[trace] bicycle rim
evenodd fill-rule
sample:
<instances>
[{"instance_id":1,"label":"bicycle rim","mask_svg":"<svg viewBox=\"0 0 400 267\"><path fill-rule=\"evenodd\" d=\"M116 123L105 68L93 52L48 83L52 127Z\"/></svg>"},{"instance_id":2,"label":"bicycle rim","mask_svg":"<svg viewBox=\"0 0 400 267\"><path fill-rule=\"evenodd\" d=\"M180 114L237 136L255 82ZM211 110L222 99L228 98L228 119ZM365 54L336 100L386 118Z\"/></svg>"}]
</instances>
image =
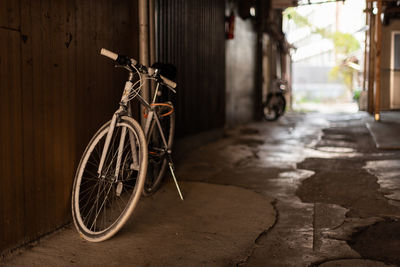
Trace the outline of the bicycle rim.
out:
<instances>
[{"instance_id":1,"label":"bicycle rim","mask_svg":"<svg viewBox=\"0 0 400 267\"><path fill-rule=\"evenodd\" d=\"M101 177L97 173L98 165L100 160L104 144L108 131L110 123L106 123L94 136L87 147L79 165L75 179L72 198L72 206L74 223L81 236L87 240L95 242L102 241L109 238L117 232L127 220L133 211L140 197L143 186L146 173L147 157L147 150L143 133L137 123L131 119L122 119L115 128L104 164ZM115 172L118 150L120 144L122 129L127 129L127 133L123 141L120 170L117 180L115 177ZM132 138L134 141L139 161L139 165L134 166L132 158L132 151L130 143Z\"/></svg>"},{"instance_id":2,"label":"bicycle rim","mask_svg":"<svg viewBox=\"0 0 400 267\"><path fill-rule=\"evenodd\" d=\"M273 121L277 119L278 117L276 110L274 107L270 107L268 103L263 107L263 109L264 119L268 121Z\"/></svg>"},{"instance_id":3,"label":"bicycle rim","mask_svg":"<svg viewBox=\"0 0 400 267\"><path fill-rule=\"evenodd\" d=\"M267 101L263 106L263 111L264 119L268 121L273 121L277 120L282 113L281 111L282 107L281 97L274 95L270 95L272 96L268 97Z\"/></svg>"},{"instance_id":4,"label":"bicycle rim","mask_svg":"<svg viewBox=\"0 0 400 267\"><path fill-rule=\"evenodd\" d=\"M284 95L280 95L279 102L279 109L278 113L280 117L281 116L284 114L286 107L286 101Z\"/></svg>"}]
</instances>

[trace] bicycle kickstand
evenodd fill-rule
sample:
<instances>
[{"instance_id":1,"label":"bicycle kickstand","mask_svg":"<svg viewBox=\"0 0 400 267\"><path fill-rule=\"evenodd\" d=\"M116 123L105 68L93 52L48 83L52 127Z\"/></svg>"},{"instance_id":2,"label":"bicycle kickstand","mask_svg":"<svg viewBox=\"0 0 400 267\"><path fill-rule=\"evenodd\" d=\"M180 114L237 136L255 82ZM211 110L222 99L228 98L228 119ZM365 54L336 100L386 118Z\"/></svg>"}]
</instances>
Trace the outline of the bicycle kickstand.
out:
<instances>
[{"instance_id":1,"label":"bicycle kickstand","mask_svg":"<svg viewBox=\"0 0 400 267\"><path fill-rule=\"evenodd\" d=\"M169 154L168 160L169 168L171 173L177 189L180 197L182 201L183 199L184 201L184 199L179 186L175 175L174 169L174 165L172 161L171 157Z\"/></svg>"}]
</instances>

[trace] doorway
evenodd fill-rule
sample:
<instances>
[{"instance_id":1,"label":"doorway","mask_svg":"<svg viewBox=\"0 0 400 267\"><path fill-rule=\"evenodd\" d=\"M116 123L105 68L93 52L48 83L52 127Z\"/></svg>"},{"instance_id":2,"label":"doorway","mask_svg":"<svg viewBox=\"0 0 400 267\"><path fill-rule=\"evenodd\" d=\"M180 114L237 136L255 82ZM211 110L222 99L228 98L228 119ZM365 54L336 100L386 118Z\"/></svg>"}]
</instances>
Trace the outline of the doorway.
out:
<instances>
[{"instance_id":1,"label":"doorway","mask_svg":"<svg viewBox=\"0 0 400 267\"><path fill-rule=\"evenodd\" d=\"M390 88L391 109L400 109L400 31L393 31L392 33L391 44L391 67Z\"/></svg>"},{"instance_id":2,"label":"doorway","mask_svg":"<svg viewBox=\"0 0 400 267\"><path fill-rule=\"evenodd\" d=\"M345 2L330 2L315 4L306 4L293 8L289 8L284 11L284 21L283 28L289 43L293 45L292 54L292 79L293 109L299 111L311 111L328 113L335 112L353 113L359 110L358 101L362 91L363 72L362 68L364 60L365 24L365 0L349 0Z\"/></svg>"}]
</instances>

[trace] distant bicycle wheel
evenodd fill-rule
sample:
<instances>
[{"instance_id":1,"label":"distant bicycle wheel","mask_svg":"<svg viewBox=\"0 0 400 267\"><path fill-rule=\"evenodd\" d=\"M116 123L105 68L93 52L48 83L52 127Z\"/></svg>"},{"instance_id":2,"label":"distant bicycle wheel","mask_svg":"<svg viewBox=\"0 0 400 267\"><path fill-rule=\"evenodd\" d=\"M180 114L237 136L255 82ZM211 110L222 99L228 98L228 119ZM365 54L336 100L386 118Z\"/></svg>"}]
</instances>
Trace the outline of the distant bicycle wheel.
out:
<instances>
[{"instance_id":1,"label":"distant bicycle wheel","mask_svg":"<svg viewBox=\"0 0 400 267\"><path fill-rule=\"evenodd\" d=\"M128 117L121 117L114 130L101 174L98 174L98 167L110 125L110 121L100 128L89 143L82 157L78 167L74 182L72 194L72 214L74 223L78 231L84 239L93 242L99 242L108 239L120 230L132 213L138 202L142 192L146 175L148 155L147 154L147 146L143 131L138 123L134 120ZM122 148L121 162L117 163L118 154L119 148ZM115 177L117 164L120 164L120 169L118 177ZM131 156L133 150L136 154ZM139 161L133 161L134 157Z\"/></svg>"},{"instance_id":2,"label":"distant bicycle wheel","mask_svg":"<svg viewBox=\"0 0 400 267\"><path fill-rule=\"evenodd\" d=\"M278 111L279 117L283 115L285 111L286 107L286 100L284 96L285 95L279 95L279 100L278 100L279 102L278 107L279 105L279 109Z\"/></svg>"},{"instance_id":3,"label":"distant bicycle wheel","mask_svg":"<svg viewBox=\"0 0 400 267\"><path fill-rule=\"evenodd\" d=\"M143 193L145 196L149 196L155 193L160 187L168 166L167 150L171 150L173 143L175 128L175 111L166 116L173 108L172 103L168 102L166 106L160 105L157 109L157 113L159 116L160 122L165 139L167 143L167 148L165 148L160 131L155 120L152 121L148 135L147 134L148 150L149 155L147 175L144 187Z\"/></svg>"},{"instance_id":4,"label":"distant bicycle wheel","mask_svg":"<svg viewBox=\"0 0 400 267\"><path fill-rule=\"evenodd\" d=\"M263 106L263 111L264 119L268 121L274 121L284 114L286 106L286 101L283 95L281 94L272 94L268 96L267 101Z\"/></svg>"}]
</instances>

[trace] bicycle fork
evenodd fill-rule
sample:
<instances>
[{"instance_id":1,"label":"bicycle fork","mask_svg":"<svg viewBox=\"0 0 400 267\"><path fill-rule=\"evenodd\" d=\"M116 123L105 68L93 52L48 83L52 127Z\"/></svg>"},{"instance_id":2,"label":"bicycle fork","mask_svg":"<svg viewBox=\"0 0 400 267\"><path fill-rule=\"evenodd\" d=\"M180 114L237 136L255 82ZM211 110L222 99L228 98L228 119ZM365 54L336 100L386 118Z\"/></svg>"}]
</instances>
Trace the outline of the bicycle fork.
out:
<instances>
[{"instance_id":1,"label":"bicycle fork","mask_svg":"<svg viewBox=\"0 0 400 267\"><path fill-rule=\"evenodd\" d=\"M115 112L112 118L109 129L107 134L100 161L99 166L97 171L100 179L105 159L108 151L111 140L117 121L119 110L116 112Z\"/></svg>"},{"instance_id":2,"label":"bicycle fork","mask_svg":"<svg viewBox=\"0 0 400 267\"><path fill-rule=\"evenodd\" d=\"M101 157L99 165L98 170L97 170L99 178L103 178L102 173L104 165L114 131L120 116L124 111L122 107L116 111L113 116L110 125L106 138ZM117 158L114 175L115 179L114 181L118 182L117 189L117 195L119 196L122 190L122 182L118 180L121 164L124 147L127 131L127 127L122 127L121 134L118 147ZM131 132L129 132L129 140L133 163L131 164L130 169L135 170L139 170L139 162L136 145L135 138Z\"/></svg>"}]
</instances>

